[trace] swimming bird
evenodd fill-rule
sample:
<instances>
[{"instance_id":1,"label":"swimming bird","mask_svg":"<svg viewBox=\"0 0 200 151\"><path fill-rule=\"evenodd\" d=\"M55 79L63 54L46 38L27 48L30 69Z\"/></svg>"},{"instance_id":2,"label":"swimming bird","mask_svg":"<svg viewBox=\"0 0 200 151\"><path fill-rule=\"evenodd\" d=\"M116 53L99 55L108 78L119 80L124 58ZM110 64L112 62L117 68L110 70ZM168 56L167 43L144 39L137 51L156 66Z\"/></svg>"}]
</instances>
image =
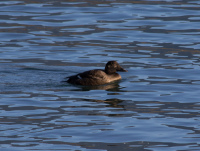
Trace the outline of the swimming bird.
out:
<instances>
[{"instance_id":1,"label":"swimming bird","mask_svg":"<svg viewBox=\"0 0 200 151\"><path fill-rule=\"evenodd\" d=\"M82 73L78 73L78 74L67 77L65 77L69 79L68 80L64 82L67 82L72 84L83 85L91 85L89 86L102 85L116 80L120 80L121 78L121 76L117 73L115 72L119 71L126 72L128 71L126 70L119 65L117 61L108 61L106 65L104 70L98 69L97 69L86 71Z\"/></svg>"}]
</instances>

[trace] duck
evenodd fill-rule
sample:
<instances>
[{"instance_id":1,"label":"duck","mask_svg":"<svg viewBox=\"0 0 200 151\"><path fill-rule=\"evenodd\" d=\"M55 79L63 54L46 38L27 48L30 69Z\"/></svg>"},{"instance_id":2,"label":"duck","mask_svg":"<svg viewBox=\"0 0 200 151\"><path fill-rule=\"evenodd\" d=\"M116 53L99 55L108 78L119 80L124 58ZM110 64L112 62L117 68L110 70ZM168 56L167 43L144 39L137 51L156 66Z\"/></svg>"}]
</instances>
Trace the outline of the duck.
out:
<instances>
[{"instance_id":1,"label":"duck","mask_svg":"<svg viewBox=\"0 0 200 151\"><path fill-rule=\"evenodd\" d=\"M94 86L102 85L118 80L122 79L121 78L120 74L117 73L117 71L126 72L128 71L121 67L117 61L108 61L106 65L104 70L100 69L97 69L86 71L82 73L78 73L78 74L67 77L65 77L69 79L68 80L64 82L67 82L71 84L81 85Z\"/></svg>"}]
</instances>

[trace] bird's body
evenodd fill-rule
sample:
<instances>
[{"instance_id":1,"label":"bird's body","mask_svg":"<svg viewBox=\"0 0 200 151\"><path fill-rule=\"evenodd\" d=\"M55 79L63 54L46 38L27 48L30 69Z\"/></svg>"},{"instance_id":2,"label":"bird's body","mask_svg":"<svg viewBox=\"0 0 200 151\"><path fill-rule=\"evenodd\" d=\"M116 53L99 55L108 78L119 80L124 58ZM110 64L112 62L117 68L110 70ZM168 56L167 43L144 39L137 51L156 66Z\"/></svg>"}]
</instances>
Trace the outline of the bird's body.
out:
<instances>
[{"instance_id":1,"label":"bird's body","mask_svg":"<svg viewBox=\"0 0 200 151\"><path fill-rule=\"evenodd\" d=\"M122 71L126 72L128 71L124 69L115 61L109 61L106 65L105 70L97 69L86 71L82 73L79 73L79 74L67 77L69 79L66 82L73 84L82 85L90 85L92 86L97 85L101 85L117 80L121 79L121 76L115 71Z\"/></svg>"}]
</instances>

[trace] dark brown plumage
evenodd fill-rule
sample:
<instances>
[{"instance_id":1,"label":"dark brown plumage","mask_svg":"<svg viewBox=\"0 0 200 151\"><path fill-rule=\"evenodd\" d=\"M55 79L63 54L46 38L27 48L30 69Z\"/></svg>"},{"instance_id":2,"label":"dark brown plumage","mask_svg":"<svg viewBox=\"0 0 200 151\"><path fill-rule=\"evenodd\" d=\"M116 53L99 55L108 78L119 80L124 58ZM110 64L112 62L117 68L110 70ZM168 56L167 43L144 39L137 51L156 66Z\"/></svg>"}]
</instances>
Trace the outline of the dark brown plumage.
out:
<instances>
[{"instance_id":1,"label":"dark brown plumage","mask_svg":"<svg viewBox=\"0 0 200 151\"><path fill-rule=\"evenodd\" d=\"M115 72L119 71L126 72L128 71L124 69L115 61L110 61L106 64L105 69L105 70L98 69L82 72L84 73L79 73L79 74L67 77L65 78L69 78L66 82L73 84L82 85L90 85L92 86L97 85L101 85L117 80L121 79L121 76L117 73Z\"/></svg>"}]
</instances>

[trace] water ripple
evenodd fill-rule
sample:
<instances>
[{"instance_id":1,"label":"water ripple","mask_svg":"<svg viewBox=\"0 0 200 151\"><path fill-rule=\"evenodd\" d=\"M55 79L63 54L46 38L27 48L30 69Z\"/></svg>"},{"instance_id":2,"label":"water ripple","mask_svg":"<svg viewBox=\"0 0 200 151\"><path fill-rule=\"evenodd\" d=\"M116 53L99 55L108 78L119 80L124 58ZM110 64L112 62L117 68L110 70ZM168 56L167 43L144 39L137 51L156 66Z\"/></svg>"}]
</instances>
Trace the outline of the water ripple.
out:
<instances>
[{"instance_id":1,"label":"water ripple","mask_svg":"<svg viewBox=\"0 0 200 151\"><path fill-rule=\"evenodd\" d=\"M198 1L176 1L172 0L156 1L150 0L134 1L128 0L122 1L68 1L58 0L46 1L30 0L14 1L0 1L0 79L0 99L1 143L0 148L6 151L15 150L118 150L168 150L172 151L179 150L199 150L199 113L200 105L199 100L200 70L200 41L199 21L200 15ZM61 82L68 76L92 69L103 69L108 60L116 60L129 72L121 73L122 80L99 86L79 86Z\"/></svg>"}]
</instances>

